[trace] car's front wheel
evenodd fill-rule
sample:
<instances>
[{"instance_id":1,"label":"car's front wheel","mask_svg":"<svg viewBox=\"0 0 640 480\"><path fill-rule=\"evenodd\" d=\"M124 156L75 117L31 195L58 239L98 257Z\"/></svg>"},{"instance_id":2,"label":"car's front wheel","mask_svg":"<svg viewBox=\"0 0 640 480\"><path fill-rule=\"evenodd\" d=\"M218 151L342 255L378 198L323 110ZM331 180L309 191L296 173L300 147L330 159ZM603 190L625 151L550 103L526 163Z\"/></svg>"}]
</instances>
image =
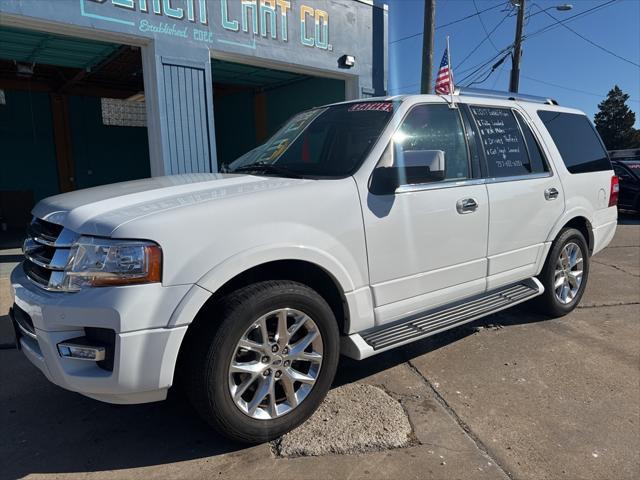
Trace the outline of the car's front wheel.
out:
<instances>
[{"instance_id":1,"label":"car's front wheel","mask_svg":"<svg viewBox=\"0 0 640 480\"><path fill-rule=\"evenodd\" d=\"M220 321L216 326L216 318L202 318L195 337L191 339L193 350L188 367L188 393L195 407L205 420L222 433L235 440L251 443L267 441L278 437L304 422L317 408L329 389L334 377L339 356L339 335L336 320L330 307L320 295L306 285L290 281L268 281L250 285L234 292L222 299L214 310Z\"/></svg>"},{"instance_id":2,"label":"car's front wheel","mask_svg":"<svg viewBox=\"0 0 640 480\"><path fill-rule=\"evenodd\" d=\"M557 317L568 314L577 306L581 299L588 281L590 262L588 246L584 237L580 231L572 228L565 228L559 234L552 246L543 269L539 277L546 291L537 300L539 310L550 316Z\"/></svg>"}]
</instances>

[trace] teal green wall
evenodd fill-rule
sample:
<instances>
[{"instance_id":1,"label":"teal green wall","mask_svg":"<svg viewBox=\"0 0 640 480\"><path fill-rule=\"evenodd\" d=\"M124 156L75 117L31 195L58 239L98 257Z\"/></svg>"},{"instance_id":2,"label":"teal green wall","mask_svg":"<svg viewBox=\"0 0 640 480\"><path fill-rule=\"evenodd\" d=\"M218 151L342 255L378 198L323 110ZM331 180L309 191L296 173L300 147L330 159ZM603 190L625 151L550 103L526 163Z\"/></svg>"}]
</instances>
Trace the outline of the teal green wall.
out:
<instances>
[{"instance_id":1,"label":"teal green wall","mask_svg":"<svg viewBox=\"0 0 640 480\"><path fill-rule=\"evenodd\" d=\"M344 81L332 79L314 77L275 89L266 91L267 101L267 125L269 136L274 133L294 114L311 108L345 100L345 86Z\"/></svg>"},{"instance_id":2,"label":"teal green wall","mask_svg":"<svg viewBox=\"0 0 640 480\"><path fill-rule=\"evenodd\" d=\"M248 151L255 147L254 96L253 91L249 90L231 94L217 95L214 87L214 113L217 156L218 165L229 163Z\"/></svg>"},{"instance_id":3,"label":"teal green wall","mask_svg":"<svg viewBox=\"0 0 640 480\"><path fill-rule=\"evenodd\" d=\"M59 193L58 175L53 132L53 125L49 93L5 90L6 105L0 105L0 191L33 191L34 201ZM76 188L82 188L151 176L146 128L106 126L102 124L100 99L96 97L69 97L69 107L72 141L72 154L75 165Z\"/></svg>"},{"instance_id":4,"label":"teal green wall","mask_svg":"<svg viewBox=\"0 0 640 480\"><path fill-rule=\"evenodd\" d=\"M254 91L248 90L236 93L216 96L214 87L214 108L216 141L218 160L219 165L226 164L231 162L257 145L255 128ZM345 86L344 81L324 78L312 78L266 91L267 125L267 131L269 136L273 134L294 114L313 107L335 102L343 101L345 97Z\"/></svg>"},{"instance_id":5,"label":"teal green wall","mask_svg":"<svg viewBox=\"0 0 640 480\"><path fill-rule=\"evenodd\" d=\"M54 144L50 101L48 93L5 90L6 105L0 105L0 191L33 191L34 201L58 193L58 177Z\"/></svg>"},{"instance_id":6,"label":"teal green wall","mask_svg":"<svg viewBox=\"0 0 640 480\"><path fill-rule=\"evenodd\" d=\"M71 96L69 100L69 112L72 136L72 153L75 166L76 184L78 189L129 180L150 177L150 166L148 144L147 129L143 127L129 127L107 126L102 123L100 97Z\"/></svg>"}]
</instances>

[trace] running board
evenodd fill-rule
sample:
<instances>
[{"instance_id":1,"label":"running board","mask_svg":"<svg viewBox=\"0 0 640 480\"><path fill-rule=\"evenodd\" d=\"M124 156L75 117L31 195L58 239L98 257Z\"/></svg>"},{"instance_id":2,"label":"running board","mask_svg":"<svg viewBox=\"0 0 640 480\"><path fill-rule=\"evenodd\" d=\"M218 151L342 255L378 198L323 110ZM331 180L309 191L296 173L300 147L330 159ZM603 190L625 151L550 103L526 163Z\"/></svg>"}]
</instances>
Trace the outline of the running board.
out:
<instances>
[{"instance_id":1,"label":"running board","mask_svg":"<svg viewBox=\"0 0 640 480\"><path fill-rule=\"evenodd\" d=\"M534 298L544 292L544 287L535 277L526 280L474 296L461 301L452 303L385 325L347 336L342 338L342 353L350 358L363 359L401 345L409 343L497 312Z\"/></svg>"}]
</instances>

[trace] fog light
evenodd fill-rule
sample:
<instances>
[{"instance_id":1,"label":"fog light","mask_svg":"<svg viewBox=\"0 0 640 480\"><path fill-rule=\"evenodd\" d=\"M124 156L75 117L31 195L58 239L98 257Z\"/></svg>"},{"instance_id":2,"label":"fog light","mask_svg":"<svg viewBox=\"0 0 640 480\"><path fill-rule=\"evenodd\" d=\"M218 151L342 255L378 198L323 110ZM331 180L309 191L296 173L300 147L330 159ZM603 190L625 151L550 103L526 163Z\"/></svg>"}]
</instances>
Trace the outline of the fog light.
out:
<instances>
[{"instance_id":1,"label":"fog light","mask_svg":"<svg viewBox=\"0 0 640 480\"><path fill-rule=\"evenodd\" d=\"M105 347L88 344L86 337L82 337L74 339L57 344L58 351L61 357L81 360L96 361L101 361L105 359L106 355L106 351Z\"/></svg>"}]
</instances>

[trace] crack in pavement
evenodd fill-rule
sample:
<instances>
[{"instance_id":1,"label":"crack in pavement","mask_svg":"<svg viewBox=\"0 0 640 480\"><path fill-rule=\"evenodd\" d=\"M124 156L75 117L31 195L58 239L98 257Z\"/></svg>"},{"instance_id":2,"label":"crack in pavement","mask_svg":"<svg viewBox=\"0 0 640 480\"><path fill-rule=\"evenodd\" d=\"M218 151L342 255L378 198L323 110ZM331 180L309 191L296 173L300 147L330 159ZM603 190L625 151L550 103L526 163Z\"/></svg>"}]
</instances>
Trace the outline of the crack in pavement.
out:
<instances>
[{"instance_id":1,"label":"crack in pavement","mask_svg":"<svg viewBox=\"0 0 640 480\"><path fill-rule=\"evenodd\" d=\"M606 266L608 266L622 272L633 276L640 279L640 275L638 275L634 273L628 271L623 268L613 264L610 264L602 262L595 260L592 259L592 262L595 263Z\"/></svg>"},{"instance_id":2,"label":"crack in pavement","mask_svg":"<svg viewBox=\"0 0 640 480\"><path fill-rule=\"evenodd\" d=\"M473 432L471 428L457 413L441 394L437 390L425 375L415 366L411 360L407 360L406 364L425 384L429 390L433 393L434 397L438 403L449 415L482 454L496 466L508 479L513 480L515 478L506 468L501 462L497 460L479 436Z\"/></svg>"},{"instance_id":3,"label":"crack in pavement","mask_svg":"<svg viewBox=\"0 0 640 480\"><path fill-rule=\"evenodd\" d=\"M592 304L582 305L578 305L577 308L580 309L594 308L611 307L623 306L640 305L640 302L609 302L607 303Z\"/></svg>"}]
</instances>

